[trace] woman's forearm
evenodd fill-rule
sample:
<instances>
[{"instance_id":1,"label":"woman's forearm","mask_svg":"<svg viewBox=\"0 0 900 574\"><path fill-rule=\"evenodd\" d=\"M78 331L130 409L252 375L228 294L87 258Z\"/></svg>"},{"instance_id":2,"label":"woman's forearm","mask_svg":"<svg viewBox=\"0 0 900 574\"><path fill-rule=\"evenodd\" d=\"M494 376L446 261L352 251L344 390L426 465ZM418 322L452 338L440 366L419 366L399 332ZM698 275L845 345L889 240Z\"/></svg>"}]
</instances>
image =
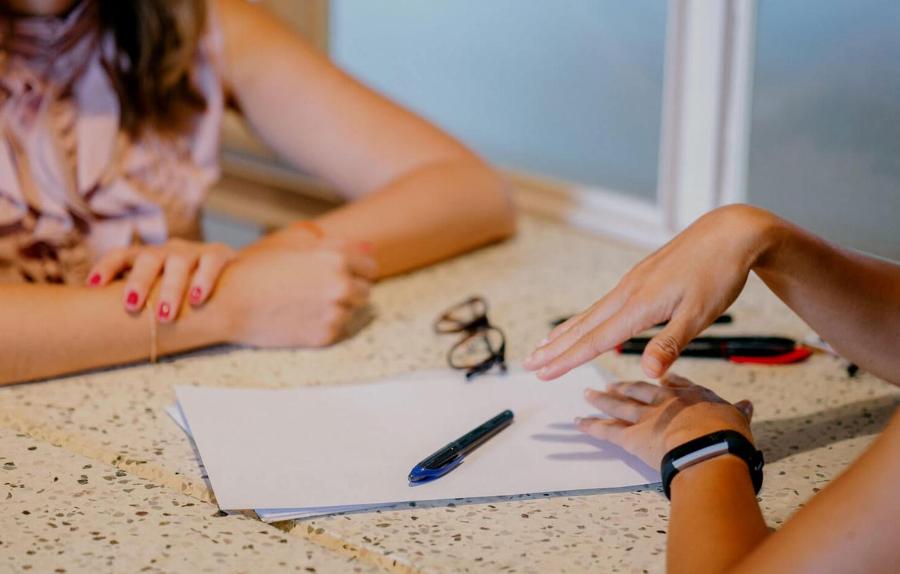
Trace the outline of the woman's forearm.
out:
<instances>
[{"instance_id":1,"label":"woman's forearm","mask_svg":"<svg viewBox=\"0 0 900 574\"><path fill-rule=\"evenodd\" d=\"M38 379L90 369L148 359L151 351L151 326L152 314L148 309L130 315L121 308L122 284L116 283L104 288L71 287L50 285L0 285L0 385ZM155 325L157 350L160 355L221 343L221 315L210 309L198 311L185 304L181 317L174 324Z\"/></svg>"},{"instance_id":2,"label":"woman's forearm","mask_svg":"<svg viewBox=\"0 0 900 574\"><path fill-rule=\"evenodd\" d=\"M833 245L814 235L783 220L776 220L767 234L773 239L772 244L762 255L754 270L777 296L790 307L842 355L880 377L900 385L900 266Z\"/></svg>"},{"instance_id":3,"label":"woman's forearm","mask_svg":"<svg viewBox=\"0 0 900 574\"><path fill-rule=\"evenodd\" d=\"M709 573L725 572L740 561L765 539L768 532L755 497L746 463L737 457L722 456L688 468L676 475L671 484L672 502L668 542L667 571L673 574L702 572Z\"/></svg>"},{"instance_id":4,"label":"woman's forearm","mask_svg":"<svg viewBox=\"0 0 900 574\"><path fill-rule=\"evenodd\" d=\"M328 235L372 243L381 276L388 276L435 262L487 243L509 237L515 230L514 211L502 179L474 158L463 158L431 165L415 170L383 187L321 217L317 222Z\"/></svg>"}]
</instances>

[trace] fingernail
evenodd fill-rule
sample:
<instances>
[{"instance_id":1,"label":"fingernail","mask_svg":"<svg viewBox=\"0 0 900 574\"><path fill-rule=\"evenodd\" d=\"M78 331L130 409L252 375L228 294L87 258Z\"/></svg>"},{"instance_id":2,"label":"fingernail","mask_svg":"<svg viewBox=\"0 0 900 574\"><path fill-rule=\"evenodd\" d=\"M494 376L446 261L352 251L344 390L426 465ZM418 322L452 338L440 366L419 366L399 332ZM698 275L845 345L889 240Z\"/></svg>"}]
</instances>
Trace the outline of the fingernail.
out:
<instances>
[{"instance_id":1,"label":"fingernail","mask_svg":"<svg viewBox=\"0 0 900 574\"><path fill-rule=\"evenodd\" d=\"M171 311L171 307L169 303L165 302L160 302L158 309L158 315L160 319L166 320L169 318Z\"/></svg>"},{"instance_id":2,"label":"fingernail","mask_svg":"<svg viewBox=\"0 0 900 574\"><path fill-rule=\"evenodd\" d=\"M548 375L549 371L549 367L544 367L539 370L538 369L537 376L540 378L544 378Z\"/></svg>"},{"instance_id":3,"label":"fingernail","mask_svg":"<svg viewBox=\"0 0 900 574\"><path fill-rule=\"evenodd\" d=\"M132 290L128 292L126 300L126 305L133 308L137 306L138 300L138 296L137 292Z\"/></svg>"},{"instance_id":4,"label":"fingernail","mask_svg":"<svg viewBox=\"0 0 900 574\"><path fill-rule=\"evenodd\" d=\"M92 287L93 286L99 285L101 278L100 274L96 273L95 274L91 275L89 279L89 283Z\"/></svg>"},{"instance_id":5,"label":"fingernail","mask_svg":"<svg viewBox=\"0 0 900 574\"><path fill-rule=\"evenodd\" d=\"M583 392L584 397L586 398L590 397L592 391L588 388L585 388Z\"/></svg>"},{"instance_id":6,"label":"fingernail","mask_svg":"<svg viewBox=\"0 0 900 574\"><path fill-rule=\"evenodd\" d=\"M194 287L190 290L189 297L192 303L199 303L202 298L203 293L201 287Z\"/></svg>"},{"instance_id":7,"label":"fingernail","mask_svg":"<svg viewBox=\"0 0 900 574\"><path fill-rule=\"evenodd\" d=\"M360 241L358 244L361 251L367 254L372 254L374 251L374 244L369 241Z\"/></svg>"},{"instance_id":8,"label":"fingernail","mask_svg":"<svg viewBox=\"0 0 900 574\"><path fill-rule=\"evenodd\" d=\"M576 426L580 426L581 422L582 424L583 418L581 417L575 417L574 419L574 423Z\"/></svg>"},{"instance_id":9,"label":"fingernail","mask_svg":"<svg viewBox=\"0 0 900 574\"><path fill-rule=\"evenodd\" d=\"M536 353L532 353L524 359L523 364L526 368L535 363L535 361Z\"/></svg>"},{"instance_id":10,"label":"fingernail","mask_svg":"<svg viewBox=\"0 0 900 574\"><path fill-rule=\"evenodd\" d=\"M662 371L663 367L662 363L654 356L650 355L645 357L644 360L645 365L647 374L654 377L658 377Z\"/></svg>"}]
</instances>

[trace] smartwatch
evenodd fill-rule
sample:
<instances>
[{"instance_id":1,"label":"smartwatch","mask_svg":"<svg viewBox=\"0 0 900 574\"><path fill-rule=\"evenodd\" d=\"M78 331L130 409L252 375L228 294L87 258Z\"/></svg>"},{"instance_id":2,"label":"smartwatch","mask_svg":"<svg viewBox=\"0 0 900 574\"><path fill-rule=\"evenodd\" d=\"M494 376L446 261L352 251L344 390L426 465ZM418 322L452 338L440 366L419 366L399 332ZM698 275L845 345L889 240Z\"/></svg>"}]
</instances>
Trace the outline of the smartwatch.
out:
<instances>
[{"instance_id":1,"label":"smartwatch","mask_svg":"<svg viewBox=\"0 0 900 574\"><path fill-rule=\"evenodd\" d=\"M762 485L764 460L762 452L756 449L752 443L741 433L731 430L724 430L711 433L689 441L669 451L663 458L661 464L661 473L663 489L667 498L671 499L670 486L673 479L680 471L706 460L727 454L732 454L742 459L747 464L755 492L758 493Z\"/></svg>"}]
</instances>

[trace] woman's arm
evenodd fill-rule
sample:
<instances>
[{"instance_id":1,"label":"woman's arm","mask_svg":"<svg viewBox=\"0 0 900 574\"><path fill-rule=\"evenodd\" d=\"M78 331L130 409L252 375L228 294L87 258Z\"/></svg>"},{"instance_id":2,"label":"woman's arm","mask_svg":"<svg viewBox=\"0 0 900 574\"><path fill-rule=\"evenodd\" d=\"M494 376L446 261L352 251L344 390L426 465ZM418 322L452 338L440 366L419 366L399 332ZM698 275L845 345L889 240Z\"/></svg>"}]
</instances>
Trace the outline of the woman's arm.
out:
<instances>
[{"instance_id":1,"label":"woman's arm","mask_svg":"<svg viewBox=\"0 0 900 574\"><path fill-rule=\"evenodd\" d=\"M121 308L121 284L115 283L105 287L96 288L55 285L0 285L0 385L48 377L100 367L148 359L151 348L151 321L155 321L152 310L147 307L127 315ZM207 308L197 310L188 305L183 310L181 320L173 324L156 326L161 355L222 342L225 331L223 317Z\"/></svg>"},{"instance_id":2,"label":"woman's arm","mask_svg":"<svg viewBox=\"0 0 900 574\"><path fill-rule=\"evenodd\" d=\"M761 216L769 222L761 236L766 246L752 268L772 291L838 351L841 355L879 377L900 385L900 265L837 246L780 218L766 214Z\"/></svg>"},{"instance_id":3,"label":"woman's arm","mask_svg":"<svg viewBox=\"0 0 900 574\"><path fill-rule=\"evenodd\" d=\"M328 235L373 243L382 276L424 265L510 235L514 229L514 212L503 181L469 150L425 121L372 92L336 68L263 9L241 0L219 0L218 5L225 37L224 73L227 85L247 119L263 140L287 160L333 183L352 202L317 220Z\"/></svg>"},{"instance_id":4,"label":"woman's arm","mask_svg":"<svg viewBox=\"0 0 900 574\"><path fill-rule=\"evenodd\" d=\"M318 246L301 249L267 249L245 253L227 267L218 282L215 295L203 306L181 305L179 321L157 324L153 305L143 305L128 314L121 311L122 282L99 287L80 287L45 285L0 285L0 385L148 359L155 331L158 356L226 342L273 347L303 347L328 345L345 334L342 329L350 317L367 303L370 280L377 274L374 260L345 243L325 242ZM147 297L148 302L158 301L160 284Z\"/></svg>"},{"instance_id":5,"label":"woman's arm","mask_svg":"<svg viewBox=\"0 0 900 574\"><path fill-rule=\"evenodd\" d=\"M832 573L862 572L873 574L897 572L900 555L897 526L900 513L900 497L897 493L897 485L900 480L900 410L886 428L863 455L785 523L778 532L770 536L735 568L735 572L787 572Z\"/></svg>"},{"instance_id":6,"label":"woman's arm","mask_svg":"<svg viewBox=\"0 0 900 574\"><path fill-rule=\"evenodd\" d=\"M672 500L667 553L667 571L671 573L711 573L738 572L795 573L894 572L900 557L896 528L900 507L900 496L896 496L896 485L900 478L900 410L882 434L860 459L785 523L780 531L769 535L756 499L746 462L728 453L679 471L670 484ZM748 425L753 406L743 401L732 406L705 388L670 373L660 387L643 382L613 384L605 391L589 391L586 399L612 419L589 418L577 420L578 428L594 437L613 442L658 468L664 453L691 440L719 430L733 430L753 440Z\"/></svg>"},{"instance_id":7,"label":"woman's arm","mask_svg":"<svg viewBox=\"0 0 900 574\"><path fill-rule=\"evenodd\" d=\"M788 306L847 358L887 381L900 383L900 265L837 247L763 210L743 205L720 208L706 215L630 271L613 290L588 309L551 332L546 342L525 362L529 369L540 369L539 376L550 380L661 321L671 321L652 339L643 356L642 365L648 376L659 377L670 367L686 344L732 304L740 293L751 270L756 272Z\"/></svg>"}]
</instances>

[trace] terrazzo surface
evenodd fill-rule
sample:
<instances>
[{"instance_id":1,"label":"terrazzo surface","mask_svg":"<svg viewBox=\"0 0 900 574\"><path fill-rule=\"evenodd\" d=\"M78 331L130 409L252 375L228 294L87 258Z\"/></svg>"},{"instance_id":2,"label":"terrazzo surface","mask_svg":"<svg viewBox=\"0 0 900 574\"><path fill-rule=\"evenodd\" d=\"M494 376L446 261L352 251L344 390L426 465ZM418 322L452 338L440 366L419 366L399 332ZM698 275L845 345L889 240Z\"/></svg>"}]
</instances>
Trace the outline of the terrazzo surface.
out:
<instances>
[{"instance_id":1,"label":"terrazzo surface","mask_svg":"<svg viewBox=\"0 0 900 574\"><path fill-rule=\"evenodd\" d=\"M9 494L0 516L0 568L23 568L31 557L34 571L54 571L51 554L62 550L67 572L139 571L288 571L310 567L319 572L385 571L400 572L662 572L668 504L656 488L575 496L546 496L405 506L378 512L348 514L269 526L247 516L219 516L189 440L162 410L174 401L173 386L186 385L274 388L365 380L418 369L441 368L452 337L433 335L431 322L444 308L472 294L484 295L490 304L490 319L506 331L510 363L516 363L547 333L549 320L580 310L606 291L645 253L541 220L523 218L517 239L376 286L372 296L376 320L355 337L327 350L214 349L163 361L0 389L0 475ZM741 366L714 361L680 359L676 371L708 386L730 400L751 398L757 407L753 430L768 461L760 501L773 528L854 460L900 404L899 390L863 373L851 380L838 359L817 355L804 364L781 367ZM715 328L720 333L806 335L809 329L754 279L732 309L734 324ZM636 358L604 356L597 363L624 379L641 378ZM98 532L108 539L110 532L112 523L118 540L114 552L84 533ZM131 518L140 505L169 515L159 520ZM47 483L49 476L89 477L87 486L74 481ZM26 521L20 511L35 509L54 519ZM35 547L47 548L39 555L26 553ZM76 531L60 529L63 519Z\"/></svg>"}]
</instances>

